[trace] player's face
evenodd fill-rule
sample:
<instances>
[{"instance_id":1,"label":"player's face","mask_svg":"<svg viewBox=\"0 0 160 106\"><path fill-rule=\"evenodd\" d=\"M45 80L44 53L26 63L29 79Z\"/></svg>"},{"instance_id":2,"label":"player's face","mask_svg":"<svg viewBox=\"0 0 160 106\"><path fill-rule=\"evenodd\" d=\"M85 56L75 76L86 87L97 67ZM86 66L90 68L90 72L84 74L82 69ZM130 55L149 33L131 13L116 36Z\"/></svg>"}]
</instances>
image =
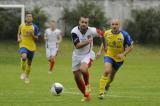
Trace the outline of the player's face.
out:
<instances>
[{"instance_id":1,"label":"player's face","mask_svg":"<svg viewBox=\"0 0 160 106\"><path fill-rule=\"evenodd\" d=\"M112 31L115 32L119 32L120 26L120 24L118 20L113 20L111 24Z\"/></svg>"},{"instance_id":2,"label":"player's face","mask_svg":"<svg viewBox=\"0 0 160 106\"><path fill-rule=\"evenodd\" d=\"M50 23L50 27L54 29L56 28L56 24L55 21L52 20Z\"/></svg>"},{"instance_id":3,"label":"player's face","mask_svg":"<svg viewBox=\"0 0 160 106\"><path fill-rule=\"evenodd\" d=\"M31 23L33 20L32 14L27 14L26 17L26 21L27 23Z\"/></svg>"},{"instance_id":4,"label":"player's face","mask_svg":"<svg viewBox=\"0 0 160 106\"><path fill-rule=\"evenodd\" d=\"M81 17L79 22L79 26L82 31L86 31L88 27L89 19L87 18Z\"/></svg>"}]
</instances>

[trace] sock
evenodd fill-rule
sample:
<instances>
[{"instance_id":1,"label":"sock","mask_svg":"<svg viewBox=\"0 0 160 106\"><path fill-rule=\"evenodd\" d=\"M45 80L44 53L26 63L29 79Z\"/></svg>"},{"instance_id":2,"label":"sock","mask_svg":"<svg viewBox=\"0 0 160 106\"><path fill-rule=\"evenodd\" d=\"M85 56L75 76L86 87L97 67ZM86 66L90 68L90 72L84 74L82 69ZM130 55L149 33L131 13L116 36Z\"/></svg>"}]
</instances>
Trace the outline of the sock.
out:
<instances>
[{"instance_id":1,"label":"sock","mask_svg":"<svg viewBox=\"0 0 160 106\"><path fill-rule=\"evenodd\" d=\"M89 72L88 71L86 72L81 73L83 74L83 78L86 86L89 85Z\"/></svg>"},{"instance_id":2,"label":"sock","mask_svg":"<svg viewBox=\"0 0 160 106\"><path fill-rule=\"evenodd\" d=\"M27 65L26 72L26 73L28 77L31 71L31 65Z\"/></svg>"},{"instance_id":3,"label":"sock","mask_svg":"<svg viewBox=\"0 0 160 106\"><path fill-rule=\"evenodd\" d=\"M103 94L105 90L105 86L110 82L110 78L105 76L102 76L100 80L99 91L100 95L102 92Z\"/></svg>"},{"instance_id":4,"label":"sock","mask_svg":"<svg viewBox=\"0 0 160 106\"><path fill-rule=\"evenodd\" d=\"M27 63L26 59L21 59L21 69L22 73L24 73L26 69L26 63Z\"/></svg>"},{"instance_id":5,"label":"sock","mask_svg":"<svg viewBox=\"0 0 160 106\"><path fill-rule=\"evenodd\" d=\"M83 94L85 97L89 95L86 95L85 90L85 85L83 80L81 79L76 79L76 83L79 89Z\"/></svg>"},{"instance_id":6,"label":"sock","mask_svg":"<svg viewBox=\"0 0 160 106\"><path fill-rule=\"evenodd\" d=\"M55 61L54 63L54 61L50 61L50 71L52 71L54 66Z\"/></svg>"}]
</instances>

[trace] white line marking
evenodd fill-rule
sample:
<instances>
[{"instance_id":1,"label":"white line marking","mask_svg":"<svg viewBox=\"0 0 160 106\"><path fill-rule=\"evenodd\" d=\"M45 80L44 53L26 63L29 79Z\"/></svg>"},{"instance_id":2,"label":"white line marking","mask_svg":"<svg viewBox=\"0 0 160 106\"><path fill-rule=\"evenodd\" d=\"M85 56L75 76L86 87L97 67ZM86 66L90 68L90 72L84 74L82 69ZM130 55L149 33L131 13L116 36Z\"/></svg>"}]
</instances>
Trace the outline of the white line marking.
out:
<instances>
[{"instance_id":1,"label":"white line marking","mask_svg":"<svg viewBox=\"0 0 160 106\"><path fill-rule=\"evenodd\" d=\"M145 96L146 97L142 96L133 96L121 95L111 94L107 94L104 96L109 97L121 98L125 98L138 99L144 99L147 98L145 99L149 98ZM83 95L79 92L75 92L65 91L62 93L66 94L79 95ZM98 97L98 94L92 93L90 94L96 96L97 95ZM160 97L154 97L152 98L159 99L160 99Z\"/></svg>"}]
</instances>

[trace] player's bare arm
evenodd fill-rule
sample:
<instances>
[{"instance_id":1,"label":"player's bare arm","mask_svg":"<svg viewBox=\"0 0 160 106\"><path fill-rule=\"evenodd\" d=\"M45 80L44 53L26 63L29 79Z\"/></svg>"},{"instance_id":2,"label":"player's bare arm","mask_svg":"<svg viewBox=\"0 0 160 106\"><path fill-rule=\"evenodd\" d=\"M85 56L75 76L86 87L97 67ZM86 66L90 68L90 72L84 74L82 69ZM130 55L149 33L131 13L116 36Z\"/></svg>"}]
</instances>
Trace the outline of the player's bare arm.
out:
<instances>
[{"instance_id":1,"label":"player's bare arm","mask_svg":"<svg viewBox=\"0 0 160 106\"><path fill-rule=\"evenodd\" d=\"M17 35L17 42L19 42L23 39L21 39L20 27L19 27Z\"/></svg>"},{"instance_id":2,"label":"player's bare arm","mask_svg":"<svg viewBox=\"0 0 160 106\"><path fill-rule=\"evenodd\" d=\"M91 38L87 39L87 40L77 43L75 47L78 49L79 48L81 48L91 43L92 43L93 39Z\"/></svg>"},{"instance_id":3,"label":"player's bare arm","mask_svg":"<svg viewBox=\"0 0 160 106\"><path fill-rule=\"evenodd\" d=\"M44 40L48 40L48 38L46 34L44 34Z\"/></svg>"},{"instance_id":4,"label":"player's bare arm","mask_svg":"<svg viewBox=\"0 0 160 106\"><path fill-rule=\"evenodd\" d=\"M61 31L60 36L58 36L58 40L57 43L60 43L62 41L62 37L63 35Z\"/></svg>"},{"instance_id":5,"label":"player's bare arm","mask_svg":"<svg viewBox=\"0 0 160 106\"><path fill-rule=\"evenodd\" d=\"M122 53L117 55L117 57L122 58L126 56L127 54L131 52L134 46L133 45L133 44L125 48L125 51Z\"/></svg>"}]
</instances>

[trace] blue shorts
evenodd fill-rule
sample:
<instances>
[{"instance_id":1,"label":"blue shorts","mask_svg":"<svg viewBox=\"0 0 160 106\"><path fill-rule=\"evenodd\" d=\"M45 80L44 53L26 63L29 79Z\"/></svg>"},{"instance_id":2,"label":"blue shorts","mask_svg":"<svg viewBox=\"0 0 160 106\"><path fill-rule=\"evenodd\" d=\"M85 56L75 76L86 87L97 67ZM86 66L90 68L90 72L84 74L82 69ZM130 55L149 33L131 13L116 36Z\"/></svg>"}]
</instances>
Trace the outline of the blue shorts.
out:
<instances>
[{"instance_id":1,"label":"blue shorts","mask_svg":"<svg viewBox=\"0 0 160 106\"><path fill-rule=\"evenodd\" d=\"M19 49L19 52L20 54L25 53L27 54L27 59L31 61L32 61L32 60L34 56L34 51L31 51L26 48L23 47Z\"/></svg>"},{"instance_id":2,"label":"blue shorts","mask_svg":"<svg viewBox=\"0 0 160 106\"><path fill-rule=\"evenodd\" d=\"M113 68L116 70L118 70L123 63L123 60L122 62L118 62L114 61L111 57L105 56L104 59L104 63L109 62L107 63L111 63Z\"/></svg>"}]
</instances>

